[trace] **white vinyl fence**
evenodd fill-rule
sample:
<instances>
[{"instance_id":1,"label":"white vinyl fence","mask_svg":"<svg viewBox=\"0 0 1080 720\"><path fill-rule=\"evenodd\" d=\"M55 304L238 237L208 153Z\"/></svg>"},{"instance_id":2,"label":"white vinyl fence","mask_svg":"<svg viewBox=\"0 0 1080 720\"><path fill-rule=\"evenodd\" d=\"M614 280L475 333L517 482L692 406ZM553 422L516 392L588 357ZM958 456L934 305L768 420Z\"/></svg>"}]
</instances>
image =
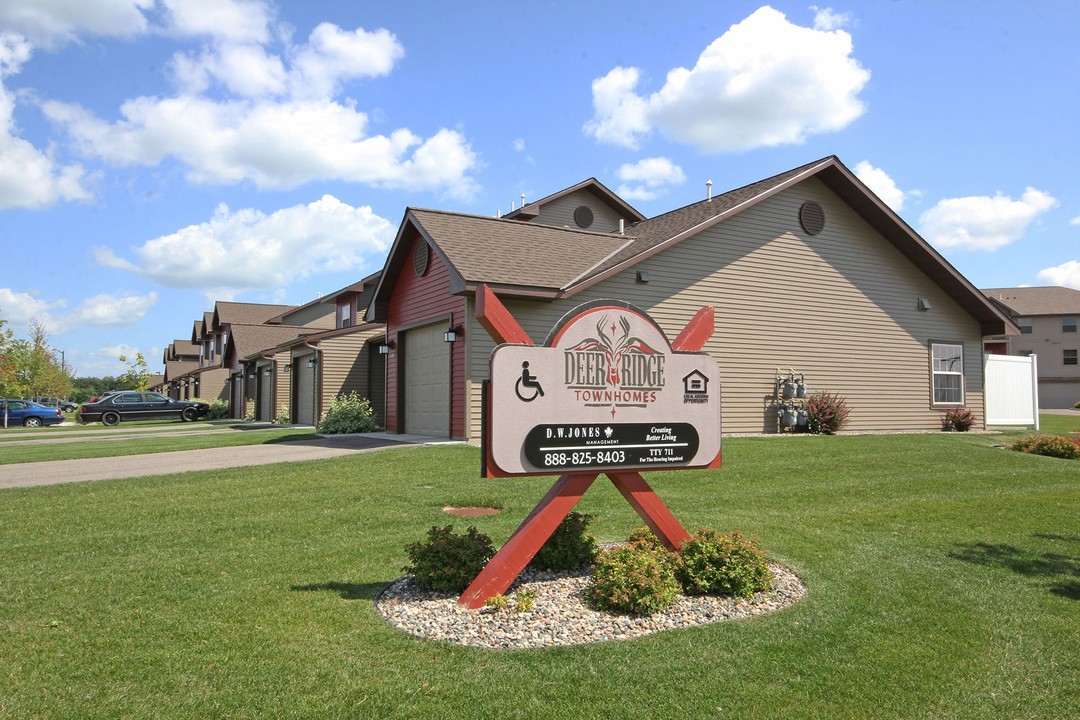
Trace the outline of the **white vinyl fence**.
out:
<instances>
[{"instance_id":1,"label":"white vinyl fence","mask_svg":"<svg viewBox=\"0 0 1080 720\"><path fill-rule=\"evenodd\" d=\"M986 425L1033 425L1035 430L1039 430L1037 367L1037 356L1011 356L990 354L985 356L984 368L986 416Z\"/></svg>"}]
</instances>

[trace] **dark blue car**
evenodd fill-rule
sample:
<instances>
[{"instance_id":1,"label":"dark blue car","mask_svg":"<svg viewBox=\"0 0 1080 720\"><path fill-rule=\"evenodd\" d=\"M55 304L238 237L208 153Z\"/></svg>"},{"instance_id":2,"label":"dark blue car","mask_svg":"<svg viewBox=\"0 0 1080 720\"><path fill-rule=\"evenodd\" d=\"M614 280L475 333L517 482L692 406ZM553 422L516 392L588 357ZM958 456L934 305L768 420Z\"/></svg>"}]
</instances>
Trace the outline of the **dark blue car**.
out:
<instances>
[{"instance_id":1,"label":"dark blue car","mask_svg":"<svg viewBox=\"0 0 1080 720\"><path fill-rule=\"evenodd\" d=\"M0 399L0 427L12 427L16 426L37 427L59 424L65 419L62 412L59 408L43 406L28 399Z\"/></svg>"},{"instance_id":2,"label":"dark blue car","mask_svg":"<svg viewBox=\"0 0 1080 720\"><path fill-rule=\"evenodd\" d=\"M79 419L82 424L99 421L108 426L114 426L123 421L176 419L188 422L194 421L209 413L209 404L202 402L173 400L158 393L150 392L122 391L102 397L98 401L82 405Z\"/></svg>"}]
</instances>

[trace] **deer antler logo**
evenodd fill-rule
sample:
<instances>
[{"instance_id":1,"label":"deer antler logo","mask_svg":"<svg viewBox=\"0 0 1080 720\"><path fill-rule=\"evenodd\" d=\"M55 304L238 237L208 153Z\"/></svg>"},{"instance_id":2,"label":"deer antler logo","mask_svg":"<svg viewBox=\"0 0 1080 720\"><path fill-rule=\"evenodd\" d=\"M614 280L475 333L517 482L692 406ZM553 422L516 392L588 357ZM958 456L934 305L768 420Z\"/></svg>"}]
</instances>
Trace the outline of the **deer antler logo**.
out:
<instances>
[{"instance_id":1,"label":"deer antler logo","mask_svg":"<svg viewBox=\"0 0 1080 720\"><path fill-rule=\"evenodd\" d=\"M617 323L611 322L609 328L609 316L604 314L596 324L597 336L584 339L569 350L573 352L602 352L606 362L606 372L605 377L607 385L616 387L620 385L619 369L624 356L628 354L654 355L658 352L639 337L630 335L631 325L625 316L620 316Z\"/></svg>"}]
</instances>

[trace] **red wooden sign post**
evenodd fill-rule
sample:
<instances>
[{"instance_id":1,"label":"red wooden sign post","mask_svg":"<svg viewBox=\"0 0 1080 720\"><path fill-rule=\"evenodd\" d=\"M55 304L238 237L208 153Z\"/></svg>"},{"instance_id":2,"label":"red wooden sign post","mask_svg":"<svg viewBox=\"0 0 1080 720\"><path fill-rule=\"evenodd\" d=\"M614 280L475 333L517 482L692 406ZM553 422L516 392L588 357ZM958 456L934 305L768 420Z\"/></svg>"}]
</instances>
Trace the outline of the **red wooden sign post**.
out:
<instances>
[{"instance_id":1,"label":"red wooden sign post","mask_svg":"<svg viewBox=\"0 0 1080 720\"><path fill-rule=\"evenodd\" d=\"M668 549L676 550L690 536L637 470L645 463L657 462L657 469L720 466L718 402L714 427L702 434L688 423L678 429L649 427L638 441L620 441L619 433L637 433L642 423L596 425L595 434L607 433L608 440L594 440L595 446L560 445L544 448L566 436L594 435L594 425L552 424L529 427L525 447L516 454L528 459L497 462L492 449L491 398L486 398L484 437L485 470L490 476L553 474L527 464L574 468L559 477L550 490L459 598L459 603L470 608L480 608L488 598L505 592L599 475L603 472ZM610 360L597 371L586 351L576 365L573 359L552 360L568 374L590 377L612 372L606 379L614 382L621 371L624 377L642 377L661 388L664 383L664 365L680 367L675 361L690 362L691 371L681 378L686 387L686 403L707 403L711 357L666 357L652 334L632 332L628 321L623 320L621 336L612 320L612 333L629 355L618 369ZM536 348L534 342L487 286L478 288L476 318L496 342ZM512 347L503 365L522 376L514 385L521 401L530 402L545 394L541 380L552 374L546 355L521 355L521 350ZM699 352L714 331L713 308L705 307L688 323L669 348L677 353L690 354ZM613 343L604 330L608 315L601 315L595 329L600 341L578 342L572 349L602 347L611 355ZM624 404L638 408L656 398L656 392L636 390L632 400ZM594 397L581 380L573 392L587 400ZM598 470L582 470L582 463L600 466ZM613 402L610 413L614 420L620 408ZM544 443L535 439L544 436L555 439ZM519 362L521 357L534 358L532 370L529 360ZM618 313L618 308L603 307L599 309ZM704 373L692 363L703 363ZM501 347L493 355L493 368ZM567 327L552 332L556 337ZM718 380L713 392L718 399ZM513 438L514 428L506 430Z\"/></svg>"}]
</instances>

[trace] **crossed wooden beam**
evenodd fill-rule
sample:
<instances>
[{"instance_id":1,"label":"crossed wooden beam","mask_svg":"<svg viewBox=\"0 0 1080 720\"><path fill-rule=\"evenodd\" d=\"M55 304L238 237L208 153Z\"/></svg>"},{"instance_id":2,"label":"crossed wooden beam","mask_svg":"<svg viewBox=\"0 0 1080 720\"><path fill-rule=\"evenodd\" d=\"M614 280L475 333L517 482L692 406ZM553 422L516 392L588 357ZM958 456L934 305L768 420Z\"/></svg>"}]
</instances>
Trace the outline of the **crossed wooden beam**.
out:
<instances>
[{"instance_id":1,"label":"crossed wooden beam","mask_svg":"<svg viewBox=\"0 0 1080 720\"><path fill-rule=\"evenodd\" d=\"M458 603L472 609L479 608L490 598L506 591L600 474L587 472L561 475L545 496L462 594ZM677 550L690 536L638 471L604 473L646 524L669 550ZM497 343L536 345L488 286L482 284L477 291L476 318ZM714 312L712 307L702 307L671 344L675 351L699 352L714 331ZM485 426L485 436L490 438L490 428ZM485 423L490 423L490 413L486 413Z\"/></svg>"}]
</instances>

